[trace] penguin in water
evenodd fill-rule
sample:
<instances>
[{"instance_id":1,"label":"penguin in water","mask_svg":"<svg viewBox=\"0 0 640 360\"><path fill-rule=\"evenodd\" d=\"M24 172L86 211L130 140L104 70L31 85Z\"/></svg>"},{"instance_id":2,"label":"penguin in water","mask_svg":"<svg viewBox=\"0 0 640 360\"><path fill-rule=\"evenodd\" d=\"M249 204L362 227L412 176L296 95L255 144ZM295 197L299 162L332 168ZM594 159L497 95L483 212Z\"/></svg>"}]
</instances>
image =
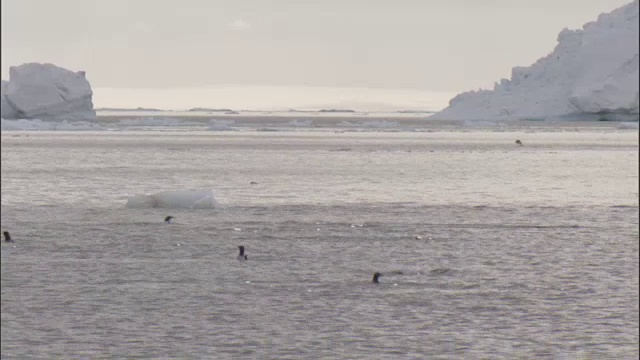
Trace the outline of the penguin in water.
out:
<instances>
[{"instance_id":1,"label":"penguin in water","mask_svg":"<svg viewBox=\"0 0 640 360\"><path fill-rule=\"evenodd\" d=\"M523 142L522 144L521 140L516 140L515 143L521 146L523 146Z\"/></svg>"},{"instance_id":2,"label":"penguin in water","mask_svg":"<svg viewBox=\"0 0 640 360\"><path fill-rule=\"evenodd\" d=\"M248 259L247 255L245 255L245 247L243 246L238 246L239 250L238 260L241 261L249 260Z\"/></svg>"},{"instance_id":3,"label":"penguin in water","mask_svg":"<svg viewBox=\"0 0 640 360\"><path fill-rule=\"evenodd\" d=\"M170 216L166 216L164 220L165 223L169 224L173 223L173 221L174 217L169 215Z\"/></svg>"},{"instance_id":4,"label":"penguin in water","mask_svg":"<svg viewBox=\"0 0 640 360\"><path fill-rule=\"evenodd\" d=\"M3 240L6 242L13 243L14 241L11 237L9 232L8 231L4 231L3 234L5 239Z\"/></svg>"},{"instance_id":5,"label":"penguin in water","mask_svg":"<svg viewBox=\"0 0 640 360\"><path fill-rule=\"evenodd\" d=\"M373 275L372 283L377 284L379 283L379 277L383 276L382 275L381 273L377 272L376 271Z\"/></svg>"}]
</instances>

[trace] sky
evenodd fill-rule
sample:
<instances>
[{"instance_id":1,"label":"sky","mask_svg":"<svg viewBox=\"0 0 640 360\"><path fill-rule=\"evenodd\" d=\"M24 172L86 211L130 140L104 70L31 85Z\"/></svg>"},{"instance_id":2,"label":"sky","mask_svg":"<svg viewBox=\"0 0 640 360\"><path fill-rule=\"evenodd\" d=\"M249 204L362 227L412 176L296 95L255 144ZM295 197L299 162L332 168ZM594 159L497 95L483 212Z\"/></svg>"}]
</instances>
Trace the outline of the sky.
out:
<instances>
[{"instance_id":1,"label":"sky","mask_svg":"<svg viewBox=\"0 0 640 360\"><path fill-rule=\"evenodd\" d=\"M176 89L244 87L253 91L232 96L252 97L256 104L275 87L290 89L291 94L300 95L300 89L310 88L335 89L335 95L316 99L315 103L334 102L366 89L392 93L415 92L455 94L462 91L492 87L494 82L510 76L512 66L528 66L553 50L559 32L565 27L577 29L600 14L626 4L629 0L273 0L183 0L179 1L135 0L1 0L1 41L2 79L8 79L9 67L27 62L49 62L75 71L84 70L95 92L94 101L97 105L114 106L131 99L132 89L148 89L148 93ZM140 94L140 106L153 106L153 100Z\"/></svg>"}]
</instances>

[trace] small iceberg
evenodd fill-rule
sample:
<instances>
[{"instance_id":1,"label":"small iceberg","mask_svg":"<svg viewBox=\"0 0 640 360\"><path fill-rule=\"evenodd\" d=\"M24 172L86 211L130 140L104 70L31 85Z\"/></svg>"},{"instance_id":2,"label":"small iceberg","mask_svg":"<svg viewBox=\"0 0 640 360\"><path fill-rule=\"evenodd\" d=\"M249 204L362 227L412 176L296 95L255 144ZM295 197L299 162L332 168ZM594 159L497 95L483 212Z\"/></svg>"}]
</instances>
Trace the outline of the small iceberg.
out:
<instances>
[{"instance_id":1,"label":"small iceberg","mask_svg":"<svg viewBox=\"0 0 640 360\"><path fill-rule=\"evenodd\" d=\"M150 195L136 195L128 198L126 207L131 208L154 208L177 209L212 209L216 207L217 203L211 189L192 189L188 190L182 190L162 192Z\"/></svg>"}]
</instances>

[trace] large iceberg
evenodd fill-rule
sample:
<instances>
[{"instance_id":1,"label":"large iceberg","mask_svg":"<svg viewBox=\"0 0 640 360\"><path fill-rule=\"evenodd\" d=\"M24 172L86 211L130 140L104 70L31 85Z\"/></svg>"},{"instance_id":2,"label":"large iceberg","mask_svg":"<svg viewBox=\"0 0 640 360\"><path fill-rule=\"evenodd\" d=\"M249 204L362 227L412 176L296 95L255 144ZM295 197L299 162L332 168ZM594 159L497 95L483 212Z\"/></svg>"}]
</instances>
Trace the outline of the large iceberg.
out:
<instances>
[{"instance_id":1,"label":"large iceberg","mask_svg":"<svg viewBox=\"0 0 640 360\"><path fill-rule=\"evenodd\" d=\"M30 63L10 68L10 81L2 81L1 91L1 114L3 119L30 119L53 120L96 120L96 114L93 108L91 87L83 71L74 72L51 64Z\"/></svg>"},{"instance_id":2,"label":"large iceberg","mask_svg":"<svg viewBox=\"0 0 640 360\"><path fill-rule=\"evenodd\" d=\"M596 21L585 24L582 30L563 29L558 36L558 44L552 53L540 59L529 67L513 67L511 80L504 79L495 85L493 90L481 90L462 93L453 98L446 109L433 115L433 119L456 120L562 119L630 120L637 121L639 112L639 4L637 0L606 14L601 14Z\"/></svg>"},{"instance_id":3,"label":"large iceberg","mask_svg":"<svg viewBox=\"0 0 640 360\"><path fill-rule=\"evenodd\" d=\"M162 192L150 195L136 195L128 198L126 207L133 208L166 208L189 209L209 209L213 208L217 205L211 189L195 189L191 190L182 190Z\"/></svg>"},{"instance_id":4,"label":"large iceberg","mask_svg":"<svg viewBox=\"0 0 640 360\"><path fill-rule=\"evenodd\" d=\"M1 97L0 95L1 103L1 119L13 119L18 117L17 111L10 104L7 99L6 94L8 87L9 82L1 79Z\"/></svg>"}]
</instances>

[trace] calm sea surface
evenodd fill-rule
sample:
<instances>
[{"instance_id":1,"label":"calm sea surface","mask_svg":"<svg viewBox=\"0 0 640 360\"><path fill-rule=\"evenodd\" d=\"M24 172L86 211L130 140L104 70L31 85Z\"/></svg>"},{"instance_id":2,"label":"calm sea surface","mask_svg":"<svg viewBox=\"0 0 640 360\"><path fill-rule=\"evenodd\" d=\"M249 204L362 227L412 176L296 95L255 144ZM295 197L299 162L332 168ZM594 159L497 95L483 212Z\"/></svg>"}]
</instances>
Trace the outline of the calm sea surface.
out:
<instances>
[{"instance_id":1,"label":"calm sea surface","mask_svg":"<svg viewBox=\"0 0 640 360\"><path fill-rule=\"evenodd\" d=\"M2 132L1 229L10 231L16 244L2 244L1 283L1 359L101 358L288 359L478 359L482 358L599 359L638 359L639 335L638 129L634 130L582 126L571 131L536 128L500 130L456 129L421 131L334 131L329 129L278 131L168 131ZM212 188L219 204L215 210L126 209L127 196L193 188ZM237 245L245 245L249 261L237 261ZM373 272L383 272L379 286L370 283ZM175 216L175 224L163 224L165 215Z\"/></svg>"}]
</instances>

